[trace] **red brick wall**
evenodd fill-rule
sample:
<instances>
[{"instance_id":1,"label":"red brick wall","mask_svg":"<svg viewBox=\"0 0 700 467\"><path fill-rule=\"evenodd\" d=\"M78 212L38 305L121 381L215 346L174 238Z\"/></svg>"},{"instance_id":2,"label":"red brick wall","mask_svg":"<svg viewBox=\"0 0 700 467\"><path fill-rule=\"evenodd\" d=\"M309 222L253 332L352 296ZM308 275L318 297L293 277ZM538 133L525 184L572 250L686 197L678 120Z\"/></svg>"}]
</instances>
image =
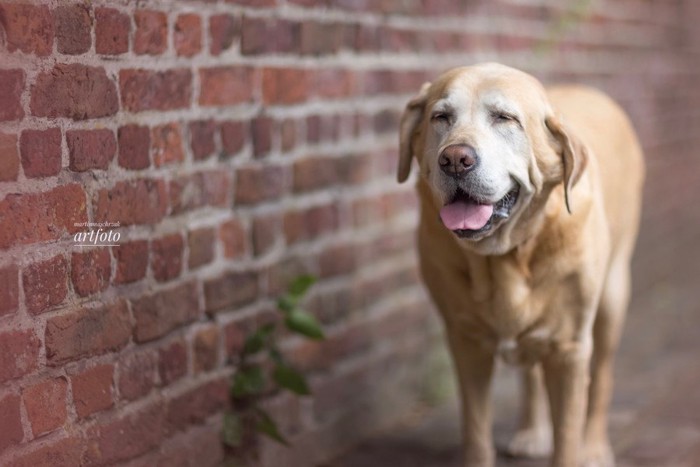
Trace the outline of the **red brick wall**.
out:
<instances>
[{"instance_id":1,"label":"red brick wall","mask_svg":"<svg viewBox=\"0 0 700 467\"><path fill-rule=\"evenodd\" d=\"M157 464L215 465L224 456L218 436L231 368L226 365L252 323L269 318L276 297L294 275L307 271L320 277L308 304L326 326L329 341L313 345L289 338L284 345L310 376L315 396L301 400L279 396L268 402L295 446L289 449L263 444L264 465L308 465L326 458L401 415L426 384L434 321L417 278L412 242L416 206L411 187L395 184L397 122L404 103L423 81L452 66L493 59L525 69L548 81L572 80L596 85L613 94L630 112L646 148L649 167L645 216L636 269L640 291L690 275L699 259L696 185L700 177L700 161L694 150L700 139L700 92L697 87L700 8L692 1L640 0L572 1L573 15L554 0L284 0L64 2L58 1L2 2L0 14L0 465ZM86 230L82 222L119 222L117 247L75 247L74 234Z\"/></svg>"}]
</instances>

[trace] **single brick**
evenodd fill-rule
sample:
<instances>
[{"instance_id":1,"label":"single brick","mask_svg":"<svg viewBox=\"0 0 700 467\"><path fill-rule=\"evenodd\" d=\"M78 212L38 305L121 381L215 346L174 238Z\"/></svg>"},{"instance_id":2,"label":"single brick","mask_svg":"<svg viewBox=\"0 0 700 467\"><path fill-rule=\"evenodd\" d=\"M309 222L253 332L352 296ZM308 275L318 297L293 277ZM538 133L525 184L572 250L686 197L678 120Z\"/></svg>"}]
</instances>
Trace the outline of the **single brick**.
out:
<instances>
[{"instance_id":1,"label":"single brick","mask_svg":"<svg viewBox=\"0 0 700 467\"><path fill-rule=\"evenodd\" d=\"M129 36L131 28L131 22L129 16L111 8L95 8L95 46L97 54L114 55L122 54L128 52L129 46Z\"/></svg>"},{"instance_id":2,"label":"single brick","mask_svg":"<svg viewBox=\"0 0 700 467\"><path fill-rule=\"evenodd\" d=\"M292 211L285 214L284 221L284 231L287 243L291 244L302 241L312 240L319 236L338 229L338 211L335 205L320 205L304 210L296 211Z\"/></svg>"},{"instance_id":3,"label":"single brick","mask_svg":"<svg viewBox=\"0 0 700 467\"><path fill-rule=\"evenodd\" d=\"M135 125L127 125L119 128L118 133L118 142L119 148L118 161L120 166L129 169L137 170L146 168L150 166L150 131L148 127Z\"/></svg>"},{"instance_id":4,"label":"single brick","mask_svg":"<svg viewBox=\"0 0 700 467\"><path fill-rule=\"evenodd\" d=\"M92 42L91 38L92 20L88 5L76 4L74 5L60 6L54 10L54 16L56 23L56 34L57 48L59 53L74 55L85 53L90 50Z\"/></svg>"},{"instance_id":5,"label":"single brick","mask_svg":"<svg viewBox=\"0 0 700 467\"><path fill-rule=\"evenodd\" d=\"M177 162L183 162L184 156L180 127L178 123L170 123L153 127L151 131L151 140L153 151L153 158L154 162L157 167Z\"/></svg>"},{"instance_id":6,"label":"single brick","mask_svg":"<svg viewBox=\"0 0 700 467\"><path fill-rule=\"evenodd\" d=\"M251 122L251 137L253 145L253 155L257 158L262 157L268 153L272 147L273 118L265 116L258 116Z\"/></svg>"},{"instance_id":7,"label":"single brick","mask_svg":"<svg viewBox=\"0 0 700 467\"><path fill-rule=\"evenodd\" d=\"M24 117L24 111L21 102L21 96L25 86L25 75L23 70L19 69L9 69L7 70L0 70L0 121L8 121L19 120Z\"/></svg>"},{"instance_id":8,"label":"single brick","mask_svg":"<svg viewBox=\"0 0 700 467\"><path fill-rule=\"evenodd\" d=\"M167 47L167 17L164 12L149 10L137 10L134 14L134 19L136 26L133 49L136 54L142 54L157 55L163 53Z\"/></svg>"},{"instance_id":9,"label":"single brick","mask_svg":"<svg viewBox=\"0 0 700 467\"><path fill-rule=\"evenodd\" d=\"M182 260L184 249L183 237L179 234L172 234L152 241L151 250L152 250L151 259L151 269L156 280L162 282L173 279L179 276L182 270Z\"/></svg>"},{"instance_id":10,"label":"single brick","mask_svg":"<svg viewBox=\"0 0 700 467\"><path fill-rule=\"evenodd\" d=\"M226 222L221 225L219 234L224 248L224 256L227 258L239 258L245 255L247 248L247 244L246 239L247 235L244 226L237 220L233 219Z\"/></svg>"},{"instance_id":11,"label":"single brick","mask_svg":"<svg viewBox=\"0 0 700 467\"><path fill-rule=\"evenodd\" d=\"M0 432L0 452L11 446L18 444L22 441L24 437L20 409L20 397L14 394L10 394L0 399L0 418L3 422L3 428Z\"/></svg>"},{"instance_id":12,"label":"single brick","mask_svg":"<svg viewBox=\"0 0 700 467\"><path fill-rule=\"evenodd\" d=\"M215 206L224 207L228 206L228 196L230 184L230 176L227 171L215 170L201 172L178 178L172 181L170 185L170 197L173 214L177 214L205 206Z\"/></svg>"},{"instance_id":13,"label":"single brick","mask_svg":"<svg viewBox=\"0 0 700 467\"><path fill-rule=\"evenodd\" d=\"M175 49L178 56L190 57L195 55L200 52L202 45L202 31L201 18L195 14L183 14L178 16L175 23L173 40Z\"/></svg>"},{"instance_id":14,"label":"single brick","mask_svg":"<svg viewBox=\"0 0 700 467\"><path fill-rule=\"evenodd\" d=\"M127 111L138 112L148 110L171 110L189 107L192 91L192 75L190 70L185 68L160 71L137 69L125 69L120 71L119 77L122 105ZM201 89L205 89L204 82Z\"/></svg>"},{"instance_id":15,"label":"single brick","mask_svg":"<svg viewBox=\"0 0 700 467\"><path fill-rule=\"evenodd\" d=\"M0 131L0 181L15 181L17 178L19 173L20 159L18 147L18 139L16 134L7 134Z\"/></svg>"},{"instance_id":16,"label":"single brick","mask_svg":"<svg viewBox=\"0 0 700 467\"><path fill-rule=\"evenodd\" d=\"M195 160L199 160L207 158L213 154L216 151L215 136L217 128L216 123L212 120L198 120L189 123L190 147Z\"/></svg>"},{"instance_id":17,"label":"single brick","mask_svg":"<svg viewBox=\"0 0 700 467\"><path fill-rule=\"evenodd\" d=\"M159 446L163 436L163 406L158 402L136 411L132 411L127 415L91 426L86 433L86 438L90 440L93 447L86 451L83 461L86 465L111 465L134 458Z\"/></svg>"},{"instance_id":18,"label":"single brick","mask_svg":"<svg viewBox=\"0 0 700 467\"><path fill-rule=\"evenodd\" d=\"M246 141L246 137L248 130L246 123L242 121L225 121L220 124L220 130L223 153L227 156L232 156L237 154L244 148Z\"/></svg>"},{"instance_id":19,"label":"single brick","mask_svg":"<svg viewBox=\"0 0 700 467\"><path fill-rule=\"evenodd\" d=\"M327 277L336 276L346 274L352 272L355 268L357 252L354 245L343 244L330 247L323 251L320 256L319 261L320 277Z\"/></svg>"},{"instance_id":20,"label":"single brick","mask_svg":"<svg viewBox=\"0 0 700 467\"><path fill-rule=\"evenodd\" d=\"M116 85L107 75L103 67L92 67L80 64L57 64L52 69L40 73L32 87L31 93L30 108L33 115L41 117L64 117L80 120L103 117L113 115L119 110L119 105Z\"/></svg>"},{"instance_id":21,"label":"single brick","mask_svg":"<svg viewBox=\"0 0 700 467\"><path fill-rule=\"evenodd\" d=\"M63 437L49 443L34 444L33 449L22 451L13 455L12 466L17 467L58 466L73 466L81 464L81 458L84 447L83 441L76 437Z\"/></svg>"},{"instance_id":22,"label":"single brick","mask_svg":"<svg viewBox=\"0 0 700 467\"><path fill-rule=\"evenodd\" d=\"M287 184L287 170L280 166L267 166L263 167L249 166L239 168L236 173L236 190L235 197L236 203L243 205L249 205L271 200L278 198L288 191Z\"/></svg>"},{"instance_id":23,"label":"single brick","mask_svg":"<svg viewBox=\"0 0 700 467\"><path fill-rule=\"evenodd\" d=\"M167 402L167 427L168 433L173 433L177 431L183 430L193 424L198 424L204 422L210 415L223 411L228 405L228 394L229 390L227 381L224 379L216 379L216 380L205 382L198 386L176 396Z\"/></svg>"},{"instance_id":24,"label":"single brick","mask_svg":"<svg viewBox=\"0 0 700 467\"><path fill-rule=\"evenodd\" d=\"M22 279L26 305L28 311L33 314L38 314L48 310L62 303L66 297L68 288L67 287L68 264L65 257L58 255L50 259L32 264L25 269L22 274Z\"/></svg>"},{"instance_id":25,"label":"single brick","mask_svg":"<svg viewBox=\"0 0 700 467\"><path fill-rule=\"evenodd\" d=\"M70 377L72 387L73 399L77 415L82 419L92 414L109 408L113 405L112 388L114 377L114 365L100 365L89 369L81 373Z\"/></svg>"},{"instance_id":26,"label":"single brick","mask_svg":"<svg viewBox=\"0 0 700 467\"><path fill-rule=\"evenodd\" d=\"M239 24L237 20L234 16L226 14L212 15L209 20L210 42L210 51L211 55L217 56L230 48L239 32Z\"/></svg>"},{"instance_id":27,"label":"single brick","mask_svg":"<svg viewBox=\"0 0 700 467\"><path fill-rule=\"evenodd\" d=\"M309 90L308 70L289 68L264 68L262 75L262 91L263 101L268 104L292 104L301 102L307 99Z\"/></svg>"},{"instance_id":28,"label":"single brick","mask_svg":"<svg viewBox=\"0 0 700 467\"><path fill-rule=\"evenodd\" d=\"M65 423L67 416L66 396L67 394L67 382L65 378L61 377L44 381L27 388L22 391L22 395L27 413L31 426L33 435L37 437L61 427Z\"/></svg>"},{"instance_id":29,"label":"single brick","mask_svg":"<svg viewBox=\"0 0 700 467\"><path fill-rule=\"evenodd\" d=\"M19 274L17 266L13 265L9 265L4 267L0 268L0 284L2 284L2 288L0 288L0 316L13 313L18 310L19 300Z\"/></svg>"},{"instance_id":30,"label":"single brick","mask_svg":"<svg viewBox=\"0 0 700 467\"><path fill-rule=\"evenodd\" d=\"M223 309L240 307L251 303L257 299L259 294L258 283L258 275L254 272L229 272L217 278L209 280L204 283L205 309L208 312L215 312Z\"/></svg>"},{"instance_id":31,"label":"single brick","mask_svg":"<svg viewBox=\"0 0 700 467\"><path fill-rule=\"evenodd\" d=\"M67 184L42 193L22 194L11 194L6 196L4 200L0 201L0 249L19 244L27 244L59 238L66 233L73 233L81 229L75 223L87 222L87 218L85 194L80 184Z\"/></svg>"},{"instance_id":32,"label":"single brick","mask_svg":"<svg viewBox=\"0 0 700 467\"><path fill-rule=\"evenodd\" d=\"M32 330L17 330L0 333L0 382L4 382L8 380L23 376L32 372L39 366L37 361L41 344L40 340L35 336Z\"/></svg>"},{"instance_id":33,"label":"single brick","mask_svg":"<svg viewBox=\"0 0 700 467\"><path fill-rule=\"evenodd\" d=\"M214 228L201 228L199 229L190 231L188 235L189 256L188 261L188 265L189 269L194 269L209 263L214 260L216 235Z\"/></svg>"},{"instance_id":34,"label":"single brick","mask_svg":"<svg viewBox=\"0 0 700 467\"><path fill-rule=\"evenodd\" d=\"M113 131L108 129L98 129L94 130L67 130L66 137L70 159L70 169L74 171L84 171L94 169L107 169L115 154L116 150L116 140Z\"/></svg>"},{"instance_id":35,"label":"single brick","mask_svg":"<svg viewBox=\"0 0 700 467\"><path fill-rule=\"evenodd\" d=\"M255 75L253 69L248 67L232 67L222 67L206 68L200 69L200 82L201 90L199 100L200 105L207 106L225 106L238 104L251 101L253 98L253 88L255 81Z\"/></svg>"},{"instance_id":36,"label":"single brick","mask_svg":"<svg viewBox=\"0 0 700 467\"><path fill-rule=\"evenodd\" d=\"M311 88L314 95L326 99L348 98L354 94L355 86L355 76L352 72L342 69L331 68L327 69L317 70L314 72L311 80L312 84Z\"/></svg>"},{"instance_id":37,"label":"single brick","mask_svg":"<svg viewBox=\"0 0 700 467\"><path fill-rule=\"evenodd\" d=\"M210 371L217 367L219 355L219 331L217 326L211 326L197 332L194 339L193 346L194 373L198 373Z\"/></svg>"},{"instance_id":38,"label":"single brick","mask_svg":"<svg viewBox=\"0 0 700 467\"><path fill-rule=\"evenodd\" d=\"M298 133L298 127L297 122L293 119L286 119L281 122L280 127L280 149L284 152L288 152L294 149L296 145Z\"/></svg>"},{"instance_id":39,"label":"single brick","mask_svg":"<svg viewBox=\"0 0 700 467\"><path fill-rule=\"evenodd\" d=\"M339 25L332 23L322 23L315 21L306 21L301 25L300 42L300 53L306 55L321 55L335 53L340 49L342 37L341 34L343 32Z\"/></svg>"},{"instance_id":40,"label":"single brick","mask_svg":"<svg viewBox=\"0 0 700 467\"><path fill-rule=\"evenodd\" d=\"M117 182L113 187L99 190L97 194L97 200L94 206L95 218L96 222L119 222L123 225L142 224L151 224L157 222L164 217L167 207L166 187L163 180L145 179L137 179L135 180Z\"/></svg>"},{"instance_id":41,"label":"single brick","mask_svg":"<svg viewBox=\"0 0 700 467\"><path fill-rule=\"evenodd\" d=\"M135 282L145 277L146 272L149 261L149 256L148 241L144 240L138 240L126 243L123 243L116 247L111 248L116 261L116 274L114 280L115 283L119 284Z\"/></svg>"},{"instance_id":42,"label":"single brick","mask_svg":"<svg viewBox=\"0 0 700 467\"><path fill-rule=\"evenodd\" d=\"M188 282L139 298L131 303L136 324L134 332L135 339L139 342L151 340L162 336L182 325L195 320L199 317L200 313L197 285L193 282Z\"/></svg>"},{"instance_id":43,"label":"single brick","mask_svg":"<svg viewBox=\"0 0 700 467\"><path fill-rule=\"evenodd\" d=\"M22 164L26 177L39 178L56 175L61 171L61 130L58 128L52 128L45 130L23 130L20 137L20 151Z\"/></svg>"},{"instance_id":44,"label":"single brick","mask_svg":"<svg viewBox=\"0 0 700 467\"><path fill-rule=\"evenodd\" d=\"M340 181L340 176L338 166L343 161L323 156L315 156L296 161L294 164L294 181L293 186L295 192L307 192L334 185Z\"/></svg>"},{"instance_id":45,"label":"single brick","mask_svg":"<svg viewBox=\"0 0 700 467\"><path fill-rule=\"evenodd\" d=\"M255 256L261 256L270 251L274 246L278 238L278 234L282 229L282 218L280 214L276 213L257 217L253 220L252 229L252 243Z\"/></svg>"},{"instance_id":46,"label":"single brick","mask_svg":"<svg viewBox=\"0 0 700 467\"><path fill-rule=\"evenodd\" d=\"M171 343L159 349L158 356L158 369L161 381L163 385L168 385L172 382L184 376L187 371L187 349L183 340L176 340Z\"/></svg>"},{"instance_id":47,"label":"single brick","mask_svg":"<svg viewBox=\"0 0 700 467\"><path fill-rule=\"evenodd\" d=\"M74 252L71 257L71 277L74 289L77 294L81 296L87 296L103 290L109 285L111 270L111 257L107 248L98 248L93 250L78 252Z\"/></svg>"},{"instance_id":48,"label":"single brick","mask_svg":"<svg viewBox=\"0 0 700 467\"><path fill-rule=\"evenodd\" d=\"M5 32L5 46L10 53L19 50L28 54L35 54L39 56L48 56L52 52L54 36L54 23L48 6L10 3L5 3L0 6L0 22Z\"/></svg>"},{"instance_id":49,"label":"single brick","mask_svg":"<svg viewBox=\"0 0 700 467\"><path fill-rule=\"evenodd\" d=\"M97 308L82 307L68 313L49 318L46 324L45 339L47 361L51 365L58 365L88 355L97 355L122 348L129 340L131 333L131 321L128 308L125 301L119 301Z\"/></svg>"},{"instance_id":50,"label":"single brick","mask_svg":"<svg viewBox=\"0 0 700 467\"><path fill-rule=\"evenodd\" d=\"M293 21L271 18L265 18L244 16L241 28L241 53L244 55L254 55L268 53L285 53L298 52L300 47L300 23Z\"/></svg>"},{"instance_id":51,"label":"single brick","mask_svg":"<svg viewBox=\"0 0 700 467\"><path fill-rule=\"evenodd\" d=\"M153 387L155 387L158 362L158 355L153 351L144 351L134 353L124 358L120 359L118 368L119 378L119 392L122 399L130 400L134 400L144 396L150 392Z\"/></svg>"}]
</instances>

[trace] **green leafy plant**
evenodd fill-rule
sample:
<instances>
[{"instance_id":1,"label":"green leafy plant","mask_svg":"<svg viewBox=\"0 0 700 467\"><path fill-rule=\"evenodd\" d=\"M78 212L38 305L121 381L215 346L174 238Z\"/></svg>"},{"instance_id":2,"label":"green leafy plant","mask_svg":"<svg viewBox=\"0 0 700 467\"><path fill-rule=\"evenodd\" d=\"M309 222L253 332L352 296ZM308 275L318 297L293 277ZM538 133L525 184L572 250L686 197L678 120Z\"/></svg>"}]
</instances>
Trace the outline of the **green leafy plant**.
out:
<instances>
[{"instance_id":1,"label":"green leafy plant","mask_svg":"<svg viewBox=\"0 0 700 467\"><path fill-rule=\"evenodd\" d=\"M310 395L310 389L305 377L287 361L277 342L277 323L269 323L260 326L247 336L237 359L237 368L231 380L230 391L231 409L225 413L223 423L223 440L225 445L234 450L256 443L258 433L264 435L280 443L288 445L287 441L280 431L274 419L261 406L260 402L265 395L274 391L285 390L300 396ZM304 275L296 278L290 285L287 292L277 302L277 308L282 317L282 321L286 329L305 338L319 340L325 338L320 325L314 316L301 308L300 304L315 280L314 276Z\"/></svg>"}]
</instances>

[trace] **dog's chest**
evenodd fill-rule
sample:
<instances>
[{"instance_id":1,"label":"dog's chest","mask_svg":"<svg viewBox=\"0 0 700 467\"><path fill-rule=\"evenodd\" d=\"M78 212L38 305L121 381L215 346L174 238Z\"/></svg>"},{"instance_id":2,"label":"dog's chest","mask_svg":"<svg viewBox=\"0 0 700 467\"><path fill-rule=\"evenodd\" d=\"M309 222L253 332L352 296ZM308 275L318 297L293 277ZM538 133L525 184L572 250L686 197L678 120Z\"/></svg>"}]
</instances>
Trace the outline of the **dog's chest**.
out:
<instances>
[{"instance_id":1,"label":"dog's chest","mask_svg":"<svg viewBox=\"0 0 700 467\"><path fill-rule=\"evenodd\" d=\"M499 261L487 264L483 275L475 277L472 283L472 297L476 305L473 310L489 328L491 344L496 346L495 351L508 363L528 363L539 359L542 354L546 352L551 342L556 324L548 319L548 308L558 301L562 291L561 286L555 287L537 280L537 271L524 270L516 261Z\"/></svg>"}]
</instances>

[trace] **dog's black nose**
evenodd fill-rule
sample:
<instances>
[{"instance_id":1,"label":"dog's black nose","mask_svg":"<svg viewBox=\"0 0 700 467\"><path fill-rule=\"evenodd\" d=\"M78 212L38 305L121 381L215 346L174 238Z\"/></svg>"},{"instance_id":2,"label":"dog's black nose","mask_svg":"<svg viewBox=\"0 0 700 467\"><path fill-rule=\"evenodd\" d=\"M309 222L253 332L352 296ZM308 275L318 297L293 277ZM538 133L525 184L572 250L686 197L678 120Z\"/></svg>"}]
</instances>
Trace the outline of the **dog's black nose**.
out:
<instances>
[{"instance_id":1,"label":"dog's black nose","mask_svg":"<svg viewBox=\"0 0 700 467\"><path fill-rule=\"evenodd\" d=\"M478 156L475 149L472 146L464 144L457 144L449 146L443 150L439 157L439 165L444 173L453 177L460 177L464 175L474 168L478 162Z\"/></svg>"}]
</instances>

